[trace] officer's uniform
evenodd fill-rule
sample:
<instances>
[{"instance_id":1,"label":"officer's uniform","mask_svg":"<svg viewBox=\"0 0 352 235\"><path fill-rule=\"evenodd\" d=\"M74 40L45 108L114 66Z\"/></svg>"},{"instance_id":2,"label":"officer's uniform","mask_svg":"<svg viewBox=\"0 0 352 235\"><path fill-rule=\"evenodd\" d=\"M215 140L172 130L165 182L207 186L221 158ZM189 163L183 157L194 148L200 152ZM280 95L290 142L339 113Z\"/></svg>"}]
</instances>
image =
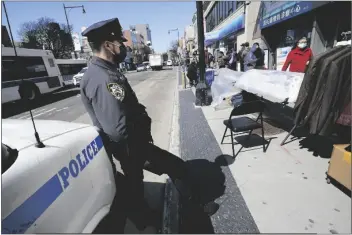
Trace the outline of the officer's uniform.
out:
<instances>
[{"instance_id":1,"label":"officer's uniform","mask_svg":"<svg viewBox=\"0 0 352 235\"><path fill-rule=\"evenodd\" d=\"M148 170L160 175L166 173L172 178L181 178L185 177L186 171L184 161L168 152L159 148L152 144L152 138L150 132L151 120L145 110L144 106L140 104L133 90L129 84L125 76L118 71L118 65L94 56L80 83L81 89L81 97L84 105L95 126L100 129L104 139L105 146L114 157L120 161L122 169L126 177L131 199L131 210L139 211L143 201L143 171L146 161L150 162L153 167ZM114 35L118 41L126 41L122 34L120 23L117 18L105 21L94 24L85 30L81 35L88 37L88 42L94 42L97 37L104 38L110 38Z\"/></svg>"}]
</instances>

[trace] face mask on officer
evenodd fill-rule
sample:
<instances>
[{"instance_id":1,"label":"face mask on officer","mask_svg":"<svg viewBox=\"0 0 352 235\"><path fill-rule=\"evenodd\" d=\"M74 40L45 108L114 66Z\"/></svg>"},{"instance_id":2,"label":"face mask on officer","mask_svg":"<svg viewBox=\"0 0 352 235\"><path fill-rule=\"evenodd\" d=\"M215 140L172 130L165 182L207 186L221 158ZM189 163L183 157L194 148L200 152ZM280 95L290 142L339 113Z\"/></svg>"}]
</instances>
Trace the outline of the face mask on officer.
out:
<instances>
[{"instance_id":1,"label":"face mask on officer","mask_svg":"<svg viewBox=\"0 0 352 235\"><path fill-rule=\"evenodd\" d=\"M127 53L127 50L124 44L121 41L120 45L116 44L117 43L109 42L108 41L106 42L113 46L107 46L106 49L111 53L113 57L113 61L116 63L120 63L123 62L126 57ZM116 52L115 47L119 48L119 53Z\"/></svg>"}]
</instances>

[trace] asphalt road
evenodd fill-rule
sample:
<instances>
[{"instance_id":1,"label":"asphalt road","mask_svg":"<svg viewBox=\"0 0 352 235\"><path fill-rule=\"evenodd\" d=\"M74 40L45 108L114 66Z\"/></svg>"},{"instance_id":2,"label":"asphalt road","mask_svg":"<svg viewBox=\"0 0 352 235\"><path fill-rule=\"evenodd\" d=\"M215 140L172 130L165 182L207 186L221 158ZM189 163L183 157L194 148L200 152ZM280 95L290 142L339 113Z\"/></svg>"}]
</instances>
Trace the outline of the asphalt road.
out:
<instances>
[{"instance_id":1,"label":"asphalt road","mask_svg":"<svg viewBox=\"0 0 352 235\"><path fill-rule=\"evenodd\" d=\"M80 96L80 92L79 88L67 88L55 92L51 94L44 94L36 104L32 104L32 114L35 119L56 120L66 121L71 122L75 120L86 112L81 102ZM28 110L28 106L23 104L20 100L16 102L2 104L2 118L23 119L29 119L30 115ZM127 73L126 75L132 87L148 79L155 77L159 77L160 73L165 74L170 69L164 69L167 71L159 71L131 72Z\"/></svg>"}]
</instances>

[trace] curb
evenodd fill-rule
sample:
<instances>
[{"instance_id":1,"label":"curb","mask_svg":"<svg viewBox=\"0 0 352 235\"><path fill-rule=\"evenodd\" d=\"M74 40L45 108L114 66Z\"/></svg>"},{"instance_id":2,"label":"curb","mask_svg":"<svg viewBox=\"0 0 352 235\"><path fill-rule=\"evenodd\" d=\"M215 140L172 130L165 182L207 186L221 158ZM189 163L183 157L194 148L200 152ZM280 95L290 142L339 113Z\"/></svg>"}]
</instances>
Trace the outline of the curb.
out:
<instances>
[{"instance_id":1,"label":"curb","mask_svg":"<svg viewBox=\"0 0 352 235\"><path fill-rule=\"evenodd\" d=\"M162 224L162 234L179 234L179 195L170 178L168 178L166 182L164 196L164 206ZM175 92L174 96L175 103L174 101L173 110L172 121L170 137L169 152L177 156L180 156L179 145L180 140L179 139L179 124L178 120L179 116L179 80L180 72L177 68L177 74L176 79L177 79Z\"/></svg>"}]
</instances>

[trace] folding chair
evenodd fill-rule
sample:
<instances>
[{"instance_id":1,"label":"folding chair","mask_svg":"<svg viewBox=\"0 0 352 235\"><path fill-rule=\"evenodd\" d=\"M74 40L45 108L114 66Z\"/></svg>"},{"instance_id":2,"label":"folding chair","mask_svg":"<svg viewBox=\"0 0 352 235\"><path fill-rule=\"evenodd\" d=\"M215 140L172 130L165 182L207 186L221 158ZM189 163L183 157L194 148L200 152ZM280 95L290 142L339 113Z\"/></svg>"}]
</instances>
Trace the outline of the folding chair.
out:
<instances>
[{"instance_id":1,"label":"folding chair","mask_svg":"<svg viewBox=\"0 0 352 235\"><path fill-rule=\"evenodd\" d=\"M241 149L235 154L234 145L235 145L234 140L234 133L244 133L250 131L247 137L247 141L249 139L253 130L262 128L262 136L263 152L266 152L265 143L262 112L264 111L265 105L262 101L253 101L251 102L246 102L234 108L231 113L229 118L223 122L226 127L225 131L222 138L221 144L223 144L224 138L228 136L226 136L227 130L230 129L231 133L231 141L232 147L233 157L236 157L239 153ZM232 118L235 116L239 116L248 114L252 114L255 113L259 113L258 118L254 120L248 117L244 117ZM260 118L260 123L257 122Z\"/></svg>"}]
</instances>

